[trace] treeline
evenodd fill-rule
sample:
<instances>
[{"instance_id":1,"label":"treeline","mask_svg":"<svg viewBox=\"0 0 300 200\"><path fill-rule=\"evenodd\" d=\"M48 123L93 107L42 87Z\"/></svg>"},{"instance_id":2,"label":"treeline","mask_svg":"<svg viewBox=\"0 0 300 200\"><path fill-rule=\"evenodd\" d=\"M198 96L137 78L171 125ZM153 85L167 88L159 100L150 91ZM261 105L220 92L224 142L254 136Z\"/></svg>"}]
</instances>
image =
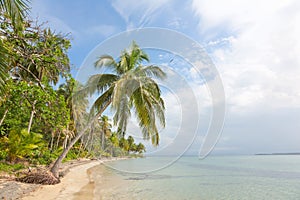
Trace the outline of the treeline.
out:
<instances>
[{"instance_id":1,"label":"treeline","mask_svg":"<svg viewBox=\"0 0 300 200\"><path fill-rule=\"evenodd\" d=\"M0 16L0 110L0 160L13 163L26 161L32 164L48 164L55 160L77 134L78 118L88 118L88 101L86 96L74 96L74 92L83 86L74 79L70 72L70 62L67 53L71 46L68 35L58 34L44 25L39 25L37 21L33 21L23 18L16 23L16 16L11 14L5 8L6 4L1 4L10 1L0 1L1 5ZM145 150L143 143L136 144L131 136L126 139L124 135L111 130L112 126L107 116L102 115L91 126L81 138L72 148L68 154L67 159L72 159L80 157L123 156L132 153L142 154ZM57 86L61 79L65 83ZM76 97L77 104L72 103Z\"/></svg>"}]
</instances>

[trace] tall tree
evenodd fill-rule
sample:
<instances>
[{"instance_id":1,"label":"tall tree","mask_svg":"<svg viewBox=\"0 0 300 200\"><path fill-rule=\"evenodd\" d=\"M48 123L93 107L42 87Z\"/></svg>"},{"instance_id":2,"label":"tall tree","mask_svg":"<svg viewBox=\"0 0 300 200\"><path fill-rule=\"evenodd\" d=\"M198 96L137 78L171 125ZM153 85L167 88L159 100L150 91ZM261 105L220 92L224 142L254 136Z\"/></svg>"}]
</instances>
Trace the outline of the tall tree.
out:
<instances>
[{"instance_id":1,"label":"tall tree","mask_svg":"<svg viewBox=\"0 0 300 200\"><path fill-rule=\"evenodd\" d=\"M127 151L132 151L130 150L135 149L133 148L134 144L134 138L132 136L128 136L127 141L129 146L129 150Z\"/></svg>"},{"instance_id":2,"label":"tall tree","mask_svg":"<svg viewBox=\"0 0 300 200\"><path fill-rule=\"evenodd\" d=\"M9 66L9 73L17 80L23 80L29 82L34 82L38 84L42 87L50 83L55 84L58 82L60 76L65 77L67 76L70 70L69 59L67 55L67 51L70 47L70 41L63 35L56 34L48 28L44 29L41 25L34 25L35 22L27 21L25 26L21 33L15 32L12 28L13 26L10 22L0 18L1 25L0 36L3 37L2 41L6 47L9 55L7 62Z\"/></svg>"},{"instance_id":3,"label":"tall tree","mask_svg":"<svg viewBox=\"0 0 300 200\"><path fill-rule=\"evenodd\" d=\"M23 22L28 11L28 7L29 1L27 0L0 0L0 10L1 18L4 19L4 18L10 20L12 25L13 30L16 31L22 30L23 24ZM5 89L5 81L9 75L8 71L9 72L10 68L8 62L9 64L10 55L7 49L7 46L4 44L2 36L0 36L0 94L4 94L3 93Z\"/></svg>"},{"instance_id":4,"label":"tall tree","mask_svg":"<svg viewBox=\"0 0 300 200\"><path fill-rule=\"evenodd\" d=\"M100 121L101 133L101 149L104 150L105 146L105 141L106 137L110 137L111 133L111 125L108 120L108 117L104 115L105 116L101 116L99 120Z\"/></svg>"},{"instance_id":5,"label":"tall tree","mask_svg":"<svg viewBox=\"0 0 300 200\"><path fill-rule=\"evenodd\" d=\"M113 118L114 124L122 132L126 132L127 124L128 120L131 115L131 111L133 110L139 122L143 135L145 139L151 139L153 145L159 145L159 135L157 125L156 125L158 121L164 128L165 124L164 107L164 102L161 96L160 88L153 78L162 79L166 77L166 74L157 66L151 65L145 66L143 62L149 62L149 58L147 54L139 48L139 47L134 41L129 50L124 50L118 60L114 60L112 56L106 55L102 55L95 63L95 68L100 68L105 67L113 73L107 74L97 74L90 77L83 91L91 95L97 93L101 94L94 103L91 109L92 120L78 133L64 150L52 167L51 170L54 176L58 178L58 172L60 164L74 144L78 141L86 131L91 123L99 118L107 107L111 106L114 116Z\"/></svg>"}]
</instances>

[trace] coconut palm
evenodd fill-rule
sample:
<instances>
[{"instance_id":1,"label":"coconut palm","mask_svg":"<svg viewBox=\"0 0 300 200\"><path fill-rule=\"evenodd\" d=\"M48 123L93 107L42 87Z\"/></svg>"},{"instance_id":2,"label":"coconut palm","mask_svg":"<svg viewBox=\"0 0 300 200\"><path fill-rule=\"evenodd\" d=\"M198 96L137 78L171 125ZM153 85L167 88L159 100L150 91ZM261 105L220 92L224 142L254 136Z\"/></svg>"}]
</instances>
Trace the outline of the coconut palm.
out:
<instances>
[{"instance_id":1,"label":"coconut palm","mask_svg":"<svg viewBox=\"0 0 300 200\"><path fill-rule=\"evenodd\" d=\"M6 79L8 76L9 66L6 59L8 55L7 51L3 45L3 43L0 38L0 94L4 94L5 88Z\"/></svg>"},{"instance_id":2,"label":"coconut palm","mask_svg":"<svg viewBox=\"0 0 300 200\"><path fill-rule=\"evenodd\" d=\"M134 111L142 131L145 140L151 138L153 145L158 145L159 141L159 137L156 122L159 121L162 126L165 127L164 104L158 84L154 81L152 77L162 79L165 77L165 73L157 66L150 65L146 66L143 65L143 61L149 62L149 59L146 53L141 50L135 42L133 42L129 51L123 51L118 61L115 61L111 56L107 55L101 56L94 65L97 67L107 67L114 73L108 74L101 74L93 75L89 80L86 88L91 95L97 92L102 94L95 102L91 110L92 113L99 114L102 110L110 105L112 110L114 113L113 119L114 125L118 127L119 132L126 133L127 123L132 111Z\"/></svg>"},{"instance_id":3,"label":"coconut palm","mask_svg":"<svg viewBox=\"0 0 300 200\"><path fill-rule=\"evenodd\" d=\"M0 0L0 11L10 18L11 21L14 26L14 28L18 29L21 28L23 21L28 13L28 5L30 2L30 0Z\"/></svg>"},{"instance_id":4,"label":"coconut palm","mask_svg":"<svg viewBox=\"0 0 300 200\"><path fill-rule=\"evenodd\" d=\"M162 79L167 75L157 66L152 65L144 66L143 62L149 62L149 58L147 54L139 48L139 47L134 41L129 50L124 50L118 60L114 60L112 56L108 55L102 55L95 63L95 68L101 68L105 67L112 72L108 74L97 74L90 77L83 91L90 95L97 94L101 94L94 103L91 109L92 120L89 124L93 123L94 120L99 118L107 107L111 105L111 109L114 113L113 121L115 126L117 126L121 133L125 133L127 128L127 124L133 110L137 118L145 140L151 138L153 145L159 145L159 135L157 126L157 122L159 122L163 128L165 125L164 106L164 102L161 96L160 88L153 78ZM75 143L88 129L89 125L79 132L69 144L60 157L56 161L51 170L54 176L58 178L58 170L61 162Z\"/></svg>"},{"instance_id":5,"label":"coconut palm","mask_svg":"<svg viewBox=\"0 0 300 200\"><path fill-rule=\"evenodd\" d=\"M104 150L105 146L105 138L106 138L110 137L111 133L111 124L109 122L108 116L104 115L102 116L101 116L99 120L101 129L101 149Z\"/></svg>"},{"instance_id":6,"label":"coconut palm","mask_svg":"<svg viewBox=\"0 0 300 200\"><path fill-rule=\"evenodd\" d=\"M27 13L28 5L29 1L27 0L0 0L0 13L10 18L15 29L16 30L20 29L22 26L23 21ZM9 76L8 73L10 69L8 62L9 55L7 50L2 40L2 37L0 37L0 94L4 94L3 93L5 89L5 82L8 76Z\"/></svg>"}]
</instances>

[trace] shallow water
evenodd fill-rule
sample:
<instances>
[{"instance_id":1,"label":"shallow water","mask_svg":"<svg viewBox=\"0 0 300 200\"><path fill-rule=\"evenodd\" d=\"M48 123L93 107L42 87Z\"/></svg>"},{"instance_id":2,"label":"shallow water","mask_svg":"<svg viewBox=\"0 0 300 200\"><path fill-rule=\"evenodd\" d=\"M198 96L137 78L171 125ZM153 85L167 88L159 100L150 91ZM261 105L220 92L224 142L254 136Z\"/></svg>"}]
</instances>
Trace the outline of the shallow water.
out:
<instances>
[{"instance_id":1,"label":"shallow water","mask_svg":"<svg viewBox=\"0 0 300 200\"><path fill-rule=\"evenodd\" d=\"M138 159L131 159L114 162L110 162L108 167L101 166L97 166L92 169L91 176L93 178L95 186L93 191L94 199L160 199L170 199L225 200L229 199L246 200L254 199L258 200L265 199L295 200L300 198L300 156L212 156L202 160L195 157L184 157L175 162L171 166L149 173L137 173L137 174L122 172L120 169L140 171L143 166L149 171L150 168L156 169L159 164L170 158L164 157L154 157ZM119 169L114 171L111 167Z\"/></svg>"}]
</instances>

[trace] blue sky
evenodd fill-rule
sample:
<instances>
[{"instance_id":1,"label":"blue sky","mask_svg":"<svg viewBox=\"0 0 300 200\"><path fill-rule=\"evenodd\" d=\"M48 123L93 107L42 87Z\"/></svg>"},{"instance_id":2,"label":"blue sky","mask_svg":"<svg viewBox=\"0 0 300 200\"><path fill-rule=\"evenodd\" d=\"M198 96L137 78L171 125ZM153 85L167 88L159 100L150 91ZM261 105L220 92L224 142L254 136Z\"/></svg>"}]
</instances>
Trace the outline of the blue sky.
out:
<instances>
[{"instance_id":1,"label":"blue sky","mask_svg":"<svg viewBox=\"0 0 300 200\"><path fill-rule=\"evenodd\" d=\"M240 0L199 0L177 1L166 0L156 1L138 0L140 1L126 0L98 1L94 0L84 1L32 0L32 17L38 17L40 21L48 21L48 25L58 32L69 33L72 39L72 47L69 53L74 75L91 51L98 45L107 39L122 32L138 28L153 27L159 27L174 30L184 34L201 44L213 61L218 70L223 82L226 99L226 116L225 123L221 137L214 150L215 154L244 154L282 152L300 152L300 89L299 85L300 75L300 26L300 3L296 0L278 1ZM195 76L193 80L189 78L189 84L197 97L202 123L200 129L206 130L211 116L211 98L204 84L200 84L201 77ZM170 93L166 93L165 97L168 104L167 113L169 133L162 134L162 139L167 145L173 138L171 126L177 124L180 118L179 109L185 109L187 105L177 102L175 96ZM203 139L203 134L200 130L198 136L188 153L197 153ZM153 61L165 63L167 61L159 58L160 53ZM191 67L185 75L193 77L193 71Z\"/></svg>"}]
</instances>

